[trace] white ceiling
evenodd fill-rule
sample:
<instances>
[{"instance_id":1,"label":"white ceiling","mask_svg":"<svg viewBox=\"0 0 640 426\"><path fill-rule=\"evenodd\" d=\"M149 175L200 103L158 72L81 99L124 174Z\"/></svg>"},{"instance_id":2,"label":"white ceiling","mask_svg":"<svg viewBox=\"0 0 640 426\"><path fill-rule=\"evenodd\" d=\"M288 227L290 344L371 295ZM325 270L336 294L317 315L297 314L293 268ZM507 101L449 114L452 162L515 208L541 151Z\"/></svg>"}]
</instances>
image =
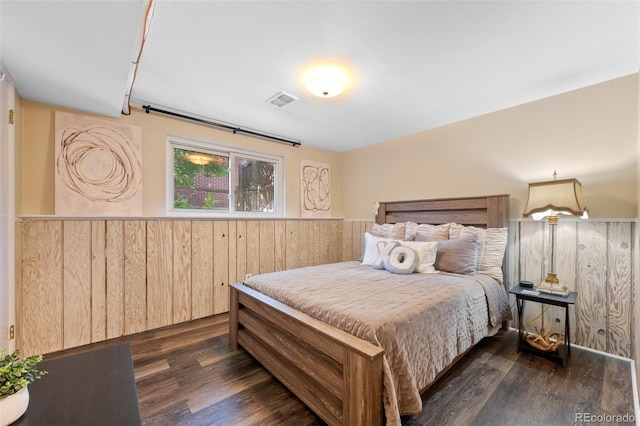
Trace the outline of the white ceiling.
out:
<instances>
[{"instance_id":1,"label":"white ceiling","mask_svg":"<svg viewBox=\"0 0 640 426\"><path fill-rule=\"evenodd\" d=\"M339 152L384 141L627 75L640 71L640 1L202 1L157 0L132 92L132 104L146 104L301 141L305 145ZM120 115L144 11L144 1L22 1L0 0L1 35L0 58L13 77L22 98L113 117ZM346 66L352 77L346 92L335 98L315 98L301 85L302 74L309 64L332 61ZM280 109L264 102L281 90L300 99Z\"/></svg>"}]
</instances>

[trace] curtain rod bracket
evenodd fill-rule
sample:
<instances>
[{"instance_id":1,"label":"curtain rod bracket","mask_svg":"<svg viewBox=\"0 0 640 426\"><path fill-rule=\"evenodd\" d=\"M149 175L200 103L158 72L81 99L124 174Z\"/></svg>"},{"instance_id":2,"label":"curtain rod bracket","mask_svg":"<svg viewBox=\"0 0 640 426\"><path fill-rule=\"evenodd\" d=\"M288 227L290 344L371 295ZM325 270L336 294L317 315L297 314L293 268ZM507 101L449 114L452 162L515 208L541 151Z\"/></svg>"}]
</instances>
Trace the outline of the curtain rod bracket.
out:
<instances>
[{"instance_id":1,"label":"curtain rod bracket","mask_svg":"<svg viewBox=\"0 0 640 426\"><path fill-rule=\"evenodd\" d=\"M297 147L303 145L299 141L287 139L272 135L229 125L196 117L181 114L166 110L159 109L151 106L152 105L143 105L142 107L148 115L152 111L171 116L211 126L229 130L234 134L238 133L238 132L258 137L275 142L286 144L289 144L294 147Z\"/></svg>"}]
</instances>

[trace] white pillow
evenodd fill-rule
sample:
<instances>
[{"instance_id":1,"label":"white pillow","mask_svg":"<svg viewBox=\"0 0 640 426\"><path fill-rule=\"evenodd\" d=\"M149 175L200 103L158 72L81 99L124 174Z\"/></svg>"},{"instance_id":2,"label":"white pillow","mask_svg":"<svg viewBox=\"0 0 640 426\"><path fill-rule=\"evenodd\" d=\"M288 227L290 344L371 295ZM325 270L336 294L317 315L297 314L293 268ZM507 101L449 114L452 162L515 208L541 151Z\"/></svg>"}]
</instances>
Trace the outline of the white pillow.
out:
<instances>
[{"instance_id":1,"label":"white pillow","mask_svg":"<svg viewBox=\"0 0 640 426\"><path fill-rule=\"evenodd\" d=\"M400 246L399 242L395 240L389 241L378 241L376 244L378 255L372 265L376 269L384 269L386 268L385 264L386 260L389 256L394 248Z\"/></svg>"},{"instance_id":2,"label":"white pillow","mask_svg":"<svg viewBox=\"0 0 640 426\"><path fill-rule=\"evenodd\" d=\"M405 238L406 228L405 223L398 223L394 224L388 223L383 224L373 224L371 234L377 237L388 238L392 239L401 240Z\"/></svg>"},{"instance_id":3,"label":"white pillow","mask_svg":"<svg viewBox=\"0 0 640 426\"><path fill-rule=\"evenodd\" d=\"M437 272L434 266L437 252L437 241L429 242L401 241L385 238L376 237L366 231L365 236L365 249L362 261L362 264L375 267L375 263L380 253L379 242L396 242L403 246L413 249L418 254L418 264L415 272L422 273L433 273Z\"/></svg>"},{"instance_id":4,"label":"white pillow","mask_svg":"<svg viewBox=\"0 0 640 426\"><path fill-rule=\"evenodd\" d=\"M437 241L429 242L401 241L401 245L412 249L417 253L419 261L415 271L419 273L436 273L437 271L434 266L437 253Z\"/></svg>"},{"instance_id":5,"label":"white pillow","mask_svg":"<svg viewBox=\"0 0 640 426\"><path fill-rule=\"evenodd\" d=\"M465 226L457 224L453 224L450 228L450 238L454 239L474 234L477 238L478 248L478 273L491 276L500 283L503 283L502 265L506 248L508 236L508 228L479 228L472 226Z\"/></svg>"},{"instance_id":6,"label":"white pillow","mask_svg":"<svg viewBox=\"0 0 640 426\"><path fill-rule=\"evenodd\" d=\"M410 240L415 240L419 236L425 238L429 240L446 240L450 238L449 234L450 232L450 223L437 225L425 224L420 224L415 227L413 231L413 238Z\"/></svg>"},{"instance_id":7,"label":"white pillow","mask_svg":"<svg viewBox=\"0 0 640 426\"><path fill-rule=\"evenodd\" d=\"M376 244L381 241L387 242L390 241L395 241L388 238L383 238L377 237L368 232L365 232L365 248L363 257L362 262L363 265L373 266L379 254L379 250Z\"/></svg>"},{"instance_id":8,"label":"white pillow","mask_svg":"<svg viewBox=\"0 0 640 426\"><path fill-rule=\"evenodd\" d=\"M413 241L415 237L415 229L418 225L417 223L408 221L409 222L405 222L405 235L403 239L406 241Z\"/></svg>"}]
</instances>

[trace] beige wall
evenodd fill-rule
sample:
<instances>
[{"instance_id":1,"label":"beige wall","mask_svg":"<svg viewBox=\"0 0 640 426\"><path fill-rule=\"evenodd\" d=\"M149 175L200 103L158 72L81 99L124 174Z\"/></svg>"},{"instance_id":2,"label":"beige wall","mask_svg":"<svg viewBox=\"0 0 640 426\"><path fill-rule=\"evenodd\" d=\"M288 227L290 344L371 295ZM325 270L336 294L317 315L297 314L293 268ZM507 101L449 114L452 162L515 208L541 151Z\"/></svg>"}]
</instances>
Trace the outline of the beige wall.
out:
<instances>
[{"instance_id":1,"label":"beige wall","mask_svg":"<svg viewBox=\"0 0 640 426\"><path fill-rule=\"evenodd\" d=\"M635 339L634 338L635 345L633 349L635 364L636 362L636 383L638 386L638 391L640 391L640 324L637 323L640 321L640 288L638 288L637 282L640 281L640 263L637 258L640 257L640 204L638 207L638 213L636 221L636 235L634 248L636 255L634 274L636 278L636 283L634 295L634 306L635 313L634 318L636 322L634 325ZM637 147L638 151L638 182L640 182L640 106L637 111L638 123L638 143ZM640 73L638 73L638 104L640 104ZM640 184L638 184L638 197L640 199Z\"/></svg>"},{"instance_id":2,"label":"beige wall","mask_svg":"<svg viewBox=\"0 0 640 426\"><path fill-rule=\"evenodd\" d=\"M583 184L584 196L593 218L637 217L639 209L638 162L639 76L635 74L571 92L340 154L304 146L295 148L137 110L119 121L143 127L143 151L144 216L163 216L165 185L165 134L172 133L280 155L285 157L286 217L299 217L299 160L306 159L330 163L332 175L332 216L353 219L373 218L372 208L374 201L480 195L507 193L511 195L511 217L520 217L526 201L528 183L550 179L554 169L558 171L559 178L577 177ZM18 164L17 215L49 215L54 213L54 110L63 108L22 100L22 146L17 149L24 160Z\"/></svg>"},{"instance_id":3,"label":"beige wall","mask_svg":"<svg viewBox=\"0 0 640 426\"><path fill-rule=\"evenodd\" d=\"M16 217L20 215L21 207L23 203L24 196L23 193L22 164L23 154L23 125L24 121L23 116L23 101L16 89L15 98L15 160L16 164L15 173L15 199Z\"/></svg>"},{"instance_id":4,"label":"beige wall","mask_svg":"<svg viewBox=\"0 0 640 426\"><path fill-rule=\"evenodd\" d=\"M510 217L520 217L525 206L529 182L550 180L555 168L559 178L578 178L582 183L585 200L592 217L603 218L637 217L638 211L638 73L582 89L363 148L347 152L342 157L341 189L344 201L344 215L348 218L371 218L373 202L380 201L499 194L511 194Z\"/></svg>"},{"instance_id":5,"label":"beige wall","mask_svg":"<svg viewBox=\"0 0 640 426\"><path fill-rule=\"evenodd\" d=\"M131 115L116 119L102 118L142 127L144 216L152 217L165 216L165 171L166 135L170 133L282 156L285 163L285 217L300 217L300 197L299 178L300 160L306 159L330 164L331 169L332 201L332 217L342 217L340 186L340 154L304 146L295 148L290 146L220 130L207 126L192 123L134 109ZM22 140L23 163L18 163L17 173L22 173L18 180L23 187L18 196L17 215L53 215L55 210L54 175L54 135L55 129L54 114L56 110L71 112L84 115L90 115L49 105L25 100L22 104L23 119L19 122L23 125Z\"/></svg>"}]
</instances>

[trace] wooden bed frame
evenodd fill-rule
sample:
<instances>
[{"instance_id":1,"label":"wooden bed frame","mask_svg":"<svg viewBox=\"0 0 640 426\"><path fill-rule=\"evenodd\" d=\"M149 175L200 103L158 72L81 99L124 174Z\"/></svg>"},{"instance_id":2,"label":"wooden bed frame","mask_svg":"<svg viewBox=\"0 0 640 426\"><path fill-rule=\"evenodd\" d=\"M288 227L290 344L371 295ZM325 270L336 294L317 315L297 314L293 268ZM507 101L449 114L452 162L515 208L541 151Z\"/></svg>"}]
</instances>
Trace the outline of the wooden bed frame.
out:
<instances>
[{"instance_id":1,"label":"wooden bed frame","mask_svg":"<svg viewBox=\"0 0 640 426\"><path fill-rule=\"evenodd\" d=\"M234 349L242 346L322 419L330 425L380 425L384 424L383 397L383 349L309 316L245 286L238 283L231 286L230 324L230 343ZM418 223L440 224L450 222L481 227L507 227L509 195L392 202L380 203L376 223L394 223L410 221Z\"/></svg>"}]
</instances>

